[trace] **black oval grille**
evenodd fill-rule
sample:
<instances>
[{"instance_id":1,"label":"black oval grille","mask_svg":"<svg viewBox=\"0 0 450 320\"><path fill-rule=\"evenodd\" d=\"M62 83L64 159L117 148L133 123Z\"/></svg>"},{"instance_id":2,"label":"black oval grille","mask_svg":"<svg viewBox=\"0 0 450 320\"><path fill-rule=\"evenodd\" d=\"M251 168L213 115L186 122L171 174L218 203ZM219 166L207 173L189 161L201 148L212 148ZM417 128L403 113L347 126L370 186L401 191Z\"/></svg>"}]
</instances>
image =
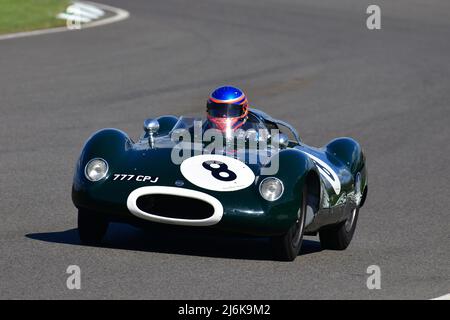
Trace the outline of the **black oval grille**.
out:
<instances>
[{"instance_id":1,"label":"black oval grille","mask_svg":"<svg viewBox=\"0 0 450 320\"><path fill-rule=\"evenodd\" d=\"M173 195L155 194L145 195L141 196L136 200L136 204L139 209L147 213L154 215L171 218L186 219L199 220L211 217L214 213L214 207L210 204L204 201L197 199Z\"/></svg>"}]
</instances>

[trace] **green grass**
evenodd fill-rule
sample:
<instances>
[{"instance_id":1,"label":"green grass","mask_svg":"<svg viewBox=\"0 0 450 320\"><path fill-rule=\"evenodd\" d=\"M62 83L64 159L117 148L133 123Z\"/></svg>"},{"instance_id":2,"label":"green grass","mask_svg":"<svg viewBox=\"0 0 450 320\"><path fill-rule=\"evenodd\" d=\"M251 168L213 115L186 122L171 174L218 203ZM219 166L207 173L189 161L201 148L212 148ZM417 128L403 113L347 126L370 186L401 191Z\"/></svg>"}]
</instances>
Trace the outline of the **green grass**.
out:
<instances>
[{"instance_id":1,"label":"green grass","mask_svg":"<svg viewBox=\"0 0 450 320\"><path fill-rule=\"evenodd\" d=\"M56 15L61 12L64 12L71 1L66 0L0 0L0 34L17 32L48 28L63 26L66 24L65 20L57 19Z\"/></svg>"}]
</instances>

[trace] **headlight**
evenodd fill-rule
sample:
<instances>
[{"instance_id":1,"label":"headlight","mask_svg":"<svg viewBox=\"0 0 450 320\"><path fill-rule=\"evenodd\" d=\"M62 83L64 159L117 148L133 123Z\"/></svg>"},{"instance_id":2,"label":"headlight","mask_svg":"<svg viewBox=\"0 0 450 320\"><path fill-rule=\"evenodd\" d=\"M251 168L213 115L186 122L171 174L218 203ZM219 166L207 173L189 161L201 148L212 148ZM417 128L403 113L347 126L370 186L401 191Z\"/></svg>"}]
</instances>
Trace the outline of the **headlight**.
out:
<instances>
[{"instance_id":1,"label":"headlight","mask_svg":"<svg viewBox=\"0 0 450 320\"><path fill-rule=\"evenodd\" d=\"M260 183L259 190L261 195L265 200L270 201L274 201L279 199L283 193L284 189L283 183L280 179L273 177L267 177Z\"/></svg>"},{"instance_id":2,"label":"headlight","mask_svg":"<svg viewBox=\"0 0 450 320\"><path fill-rule=\"evenodd\" d=\"M108 171L108 165L106 161L102 159L98 158L97 158L90 160L87 164L85 168L85 177L91 181L98 181L105 177Z\"/></svg>"}]
</instances>

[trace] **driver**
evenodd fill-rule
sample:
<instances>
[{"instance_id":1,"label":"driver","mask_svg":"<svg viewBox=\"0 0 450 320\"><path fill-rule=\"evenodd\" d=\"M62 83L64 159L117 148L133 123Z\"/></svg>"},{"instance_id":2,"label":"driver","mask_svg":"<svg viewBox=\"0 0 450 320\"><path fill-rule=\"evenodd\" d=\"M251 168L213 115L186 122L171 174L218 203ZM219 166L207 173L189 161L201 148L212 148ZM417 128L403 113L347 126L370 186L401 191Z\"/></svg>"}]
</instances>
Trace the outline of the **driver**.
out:
<instances>
[{"instance_id":1,"label":"driver","mask_svg":"<svg viewBox=\"0 0 450 320\"><path fill-rule=\"evenodd\" d=\"M248 101L246 96L243 91L236 87L228 86L223 86L215 89L211 94L207 102L207 107L206 109L209 128L215 128L219 130L227 136L230 136L239 128L246 130L245 125L248 119L249 112L248 107Z\"/></svg>"}]
</instances>

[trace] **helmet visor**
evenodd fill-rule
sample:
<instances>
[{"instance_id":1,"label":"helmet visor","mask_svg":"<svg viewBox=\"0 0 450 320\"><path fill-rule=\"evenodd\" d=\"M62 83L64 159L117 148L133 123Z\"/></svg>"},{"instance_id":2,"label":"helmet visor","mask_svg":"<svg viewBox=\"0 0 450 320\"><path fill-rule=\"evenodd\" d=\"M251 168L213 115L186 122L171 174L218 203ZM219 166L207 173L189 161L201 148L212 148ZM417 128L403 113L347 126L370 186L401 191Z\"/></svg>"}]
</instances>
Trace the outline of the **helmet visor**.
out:
<instances>
[{"instance_id":1,"label":"helmet visor","mask_svg":"<svg viewBox=\"0 0 450 320\"><path fill-rule=\"evenodd\" d=\"M207 112L211 117L218 118L232 118L239 117L243 115L245 111L243 105L231 104L224 104L220 103L208 102L207 108Z\"/></svg>"}]
</instances>

